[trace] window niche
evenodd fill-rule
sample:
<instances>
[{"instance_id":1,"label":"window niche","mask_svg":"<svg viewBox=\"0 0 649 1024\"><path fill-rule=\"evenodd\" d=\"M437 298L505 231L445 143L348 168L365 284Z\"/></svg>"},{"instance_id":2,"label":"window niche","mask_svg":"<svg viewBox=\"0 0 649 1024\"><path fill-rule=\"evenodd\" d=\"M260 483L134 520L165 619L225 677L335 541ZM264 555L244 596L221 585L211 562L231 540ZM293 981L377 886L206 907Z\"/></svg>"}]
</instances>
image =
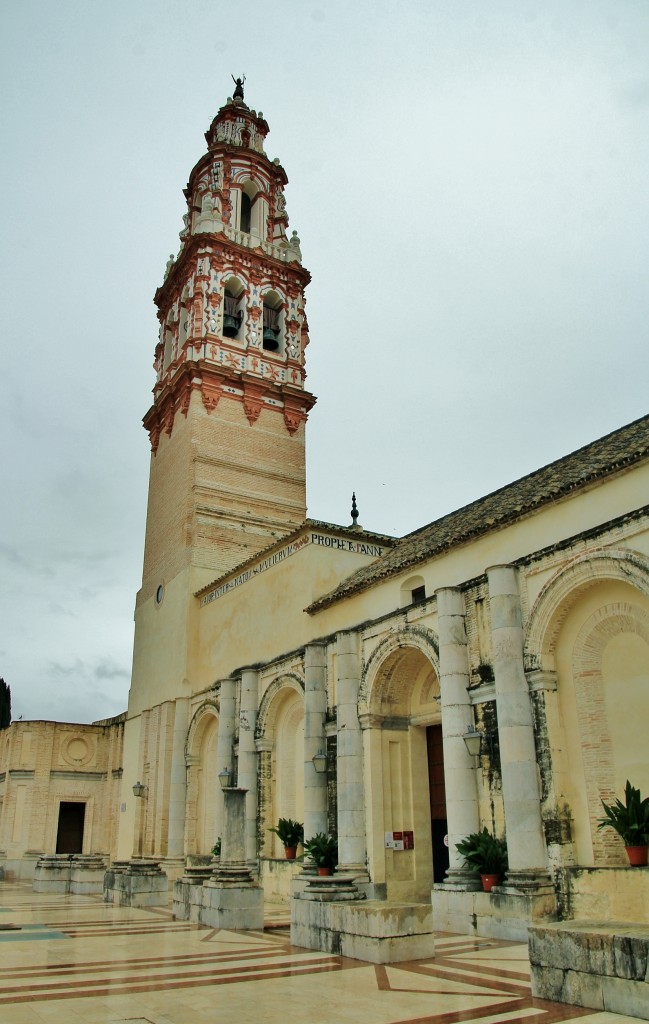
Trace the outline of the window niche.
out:
<instances>
[{"instance_id":1,"label":"window niche","mask_svg":"<svg viewBox=\"0 0 649 1024\"><path fill-rule=\"evenodd\" d=\"M425 602L427 596L424 578L420 575L416 575L408 578L401 586L400 591L400 607L404 607Z\"/></svg>"},{"instance_id":2,"label":"window niche","mask_svg":"<svg viewBox=\"0 0 649 1024\"><path fill-rule=\"evenodd\" d=\"M262 204L259 202L260 194L258 186L251 180L247 180L242 184L239 205L239 230L244 233L253 234L260 237L260 214Z\"/></svg>"}]
</instances>

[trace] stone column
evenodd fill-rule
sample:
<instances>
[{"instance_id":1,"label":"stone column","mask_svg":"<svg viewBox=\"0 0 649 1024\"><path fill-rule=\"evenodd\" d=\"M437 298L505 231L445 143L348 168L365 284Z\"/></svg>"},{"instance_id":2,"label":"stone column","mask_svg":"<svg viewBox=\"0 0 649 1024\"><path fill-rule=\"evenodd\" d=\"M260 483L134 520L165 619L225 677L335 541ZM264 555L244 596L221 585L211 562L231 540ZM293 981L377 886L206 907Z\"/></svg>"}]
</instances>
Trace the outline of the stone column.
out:
<instances>
[{"instance_id":1,"label":"stone column","mask_svg":"<svg viewBox=\"0 0 649 1024\"><path fill-rule=\"evenodd\" d=\"M218 773L225 768L233 772L233 756L235 729L236 690L237 680L228 678L220 681L219 711L217 745L217 776L213 781L217 795L216 810L216 833L215 842L219 835L223 838L224 830L224 801L223 792L218 777Z\"/></svg>"},{"instance_id":2,"label":"stone column","mask_svg":"<svg viewBox=\"0 0 649 1024\"><path fill-rule=\"evenodd\" d=\"M524 670L522 614L516 567L509 565L500 565L487 569L490 603L493 661L495 680L503 791L509 861L509 870L505 885L513 891L534 892L548 885L549 879L540 805L540 793L530 697Z\"/></svg>"},{"instance_id":3,"label":"stone column","mask_svg":"<svg viewBox=\"0 0 649 1024\"><path fill-rule=\"evenodd\" d=\"M173 730L169 806L169 817L167 851L167 858L184 859L184 835L187 788L187 770L185 762L185 746L187 735L189 716L189 698L176 698Z\"/></svg>"},{"instance_id":4,"label":"stone column","mask_svg":"<svg viewBox=\"0 0 649 1024\"><path fill-rule=\"evenodd\" d=\"M336 638L337 656L337 785L338 803L337 807L339 871L352 872L357 876L367 877L363 769L363 743L358 711L358 699L360 684L360 667L359 638L354 631L339 633Z\"/></svg>"},{"instance_id":5,"label":"stone column","mask_svg":"<svg viewBox=\"0 0 649 1024\"><path fill-rule=\"evenodd\" d=\"M304 822L305 840L318 833L327 831L327 772L318 773L315 769L312 759L317 752L326 753L325 721L327 701L326 678L326 645L315 643L305 647L305 706L304 729Z\"/></svg>"},{"instance_id":6,"label":"stone column","mask_svg":"<svg viewBox=\"0 0 649 1024\"><path fill-rule=\"evenodd\" d=\"M473 712L468 691L470 678L463 595L459 588L442 588L436 591L438 615L440 676L444 769L446 790L447 823L449 846L449 868L443 885L464 890L481 888L481 884L474 871L465 867L463 858L456 849L456 843L469 834L479 831L479 815L475 766L463 739L468 726L473 726Z\"/></svg>"},{"instance_id":7,"label":"stone column","mask_svg":"<svg viewBox=\"0 0 649 1024\"><path fill-rule=\"evenodd\" d=\"M258 853L257 848L257 754L255 746L255 732L258 708L258 671L251 669L243 669L241 679L241 691L239 717L239 750L237 788L246 789L246 859L250 862L256 861Z\"/></svg>"}]
</instances>

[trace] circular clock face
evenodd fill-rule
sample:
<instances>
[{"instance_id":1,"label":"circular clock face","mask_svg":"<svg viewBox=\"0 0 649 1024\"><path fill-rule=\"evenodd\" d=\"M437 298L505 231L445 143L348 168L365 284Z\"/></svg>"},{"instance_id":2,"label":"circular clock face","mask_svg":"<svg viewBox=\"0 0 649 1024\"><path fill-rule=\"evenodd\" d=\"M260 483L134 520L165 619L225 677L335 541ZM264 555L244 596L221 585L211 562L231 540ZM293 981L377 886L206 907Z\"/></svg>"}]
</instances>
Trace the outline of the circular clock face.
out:
<instances>
[{"instance_id":1,"label":"circular clock face","mask_svg":"<svg viewBox=\"0 0 649 1024\"><path fill-rule=\"evenodd\" d=\"M156 602L158 605L162 602L164 595L164 587L161 583L157 588L156 595Z\"/></svg>"}]
</instances>

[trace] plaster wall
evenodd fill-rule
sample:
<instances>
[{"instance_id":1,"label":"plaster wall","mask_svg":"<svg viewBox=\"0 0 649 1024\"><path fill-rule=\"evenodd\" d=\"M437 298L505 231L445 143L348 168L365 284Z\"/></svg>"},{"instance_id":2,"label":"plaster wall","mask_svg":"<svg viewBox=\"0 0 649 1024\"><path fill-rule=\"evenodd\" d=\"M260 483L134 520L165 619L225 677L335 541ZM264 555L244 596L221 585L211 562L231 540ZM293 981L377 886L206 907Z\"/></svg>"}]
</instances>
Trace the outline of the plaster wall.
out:
<instances>
[{"instance_id":1,"label":"plaster wall","mask_svg":"<svg viewBox=\"0 0 649 1024\"><path fill-rule=\"evenodd\" d=\"M642 465L563 499L519 521L442 553L360 593L352 595L312 615L318 626L317 632L323 635L353 626L389 613L401 606L401 588L404 581L415 574L423 576L427 595L442 587L455 587L482 575L487 567L527 560L530 554L554 546L644 506L649 492L649 465ZM615 542L649 555L649 535L646 521L638 520L624 527L614 526L608 540L604 537L598 544ZM534 569L529 575L530 585L528 603L532 602L547 578ZM585 551L590 542L577 540L576 546ZM557 561L565 560L565 555L558 554Z\"/></svg>"}]
</instances>

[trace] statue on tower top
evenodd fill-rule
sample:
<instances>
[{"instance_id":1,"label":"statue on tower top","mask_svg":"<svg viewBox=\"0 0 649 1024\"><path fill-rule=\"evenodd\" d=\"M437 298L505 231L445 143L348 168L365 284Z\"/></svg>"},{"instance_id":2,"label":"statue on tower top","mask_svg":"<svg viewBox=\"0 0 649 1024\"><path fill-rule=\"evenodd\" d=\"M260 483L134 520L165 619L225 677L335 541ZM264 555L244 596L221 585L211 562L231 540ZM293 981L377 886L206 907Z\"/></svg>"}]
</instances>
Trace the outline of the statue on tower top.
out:
<instances>
[{"instance_id":1,"label":"statue on tower top","mask_svg":"<svg viewBox=\"0 0 649 1024\"><path fill-rule=\"evenodd\" d=\"M231 74L232 79L235 84L235 89L233 95L233 99L235 100L239 99L243 101L244 97L244 93L243 86L245 82L245 74L240 78L236 78Z\"/></svg>"}]
</instances>

